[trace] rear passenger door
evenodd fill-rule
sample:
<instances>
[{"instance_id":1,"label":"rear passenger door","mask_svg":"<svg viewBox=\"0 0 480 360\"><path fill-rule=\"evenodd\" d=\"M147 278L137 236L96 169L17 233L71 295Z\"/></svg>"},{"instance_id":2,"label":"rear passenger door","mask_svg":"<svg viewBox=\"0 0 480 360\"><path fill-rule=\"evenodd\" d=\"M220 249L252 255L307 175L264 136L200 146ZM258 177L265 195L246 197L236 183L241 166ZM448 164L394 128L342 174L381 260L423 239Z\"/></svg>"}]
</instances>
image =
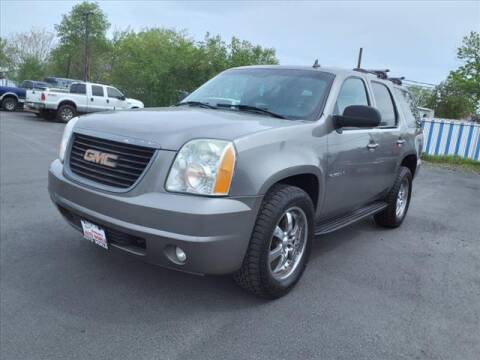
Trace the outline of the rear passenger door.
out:
<instances>
[{"instance_id":1,"label":"rear passenger door","mask_svg":"<svg viewBox=\"0 0 480 360\"><path fill-rule=\"evenodd\" d=\"M399 113L390 87L383 83L372 79L371 84L374 105L380 112L382 119L381 123L372 133L374 140L378 145L376 152L377 171L378 171L376 180L380 188L380 192L387 192L393 184L396 174L396 166L400 155L403 138L400 131Z\"/></svg>"},{"instance_id":2,"label":"rear passenger door","mask_svg":"<svg viewBox=\"0 0 480 360\"><path fill-rule=\"evenodd\" d=\"M87 93L86 88L86 84L84 83L75 83L70 86L70 94L75 95L73 96L72 96L75 100L76 107L78 112L84 112L82 113L88 112Z\"/></svg>"}]
</instances>

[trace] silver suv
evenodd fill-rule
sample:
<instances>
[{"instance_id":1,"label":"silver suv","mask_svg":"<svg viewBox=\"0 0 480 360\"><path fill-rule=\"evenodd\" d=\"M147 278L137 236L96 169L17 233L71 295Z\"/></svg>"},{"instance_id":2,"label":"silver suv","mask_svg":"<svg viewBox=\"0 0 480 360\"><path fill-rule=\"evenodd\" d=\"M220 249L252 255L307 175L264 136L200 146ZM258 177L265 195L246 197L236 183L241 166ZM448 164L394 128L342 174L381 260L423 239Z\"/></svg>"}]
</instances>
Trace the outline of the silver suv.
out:
<instances>
[{"instance_id":1,"label":"silver suv","mask_svg":"<svg viewBox=\"0 0 480 360\"><path fill-rule=\"evenodd\" d=\"M403 222L409 206L413 178L418 171L422 136L409 93L397 79L389 79L383 71L347 70L311 67L255 66L230 69L213 78L173 107L88 115L70 120L64 131L59 158L52 163L49 172L49 190L53 201L67 221L94 243L112 251L121 251L148 262L177 270L200 274L233 274L236 281L248 291L265 298L277 298L287 293L299 280L306 266L312 242L316 236L329 233L372 215L379 226L395 228Z\"/></svg>"}]
</instances>

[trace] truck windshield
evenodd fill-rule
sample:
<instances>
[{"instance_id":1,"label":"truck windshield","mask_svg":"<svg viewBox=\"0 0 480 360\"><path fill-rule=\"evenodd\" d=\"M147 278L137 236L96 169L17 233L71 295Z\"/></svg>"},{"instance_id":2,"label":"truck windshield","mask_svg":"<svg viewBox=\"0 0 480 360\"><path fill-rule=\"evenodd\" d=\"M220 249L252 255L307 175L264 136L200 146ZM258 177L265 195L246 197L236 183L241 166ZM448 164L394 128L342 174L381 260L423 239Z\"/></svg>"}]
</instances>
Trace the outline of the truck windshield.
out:
<instances>
[{"instance_id":1,"label":"truck windshield","mask_svg":"<svg viewBox=\"0 0 480 360\"><path fill-rule=\"evenodd\" d=\"M229 70L218 75L203 85L182 101L182 103L195 102L207 104L211 106L239 111L255 108L262 109L288 119L314 120L316 115L321 112L333 79L334 75L330 73L318 71L290 69L247 68Z\"/></svg>"}]
</instances>

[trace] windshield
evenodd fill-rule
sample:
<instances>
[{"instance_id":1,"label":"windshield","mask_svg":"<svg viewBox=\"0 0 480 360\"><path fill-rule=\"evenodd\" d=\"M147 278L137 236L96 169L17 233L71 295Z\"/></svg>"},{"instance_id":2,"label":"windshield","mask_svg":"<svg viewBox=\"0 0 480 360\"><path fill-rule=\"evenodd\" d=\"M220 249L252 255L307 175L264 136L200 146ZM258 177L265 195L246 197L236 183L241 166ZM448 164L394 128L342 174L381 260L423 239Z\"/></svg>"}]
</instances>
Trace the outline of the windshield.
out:
<instances>
[{"instance_id":1,"label":"windshield","mask_svg":"<svg viewBox=\"0 0 480 360\"><path fill-rule=\"evenodd\" d=\"M181 102L199 102L218 107L224 109L227 104L233 110L241 110L248 106L262 109L289 119L313 120L322 109L334 75L326 72L306 70L282 69L265 69L255 68L253 69L235 69L224 72L207 82Z\"/></svg>"}]
</instances>

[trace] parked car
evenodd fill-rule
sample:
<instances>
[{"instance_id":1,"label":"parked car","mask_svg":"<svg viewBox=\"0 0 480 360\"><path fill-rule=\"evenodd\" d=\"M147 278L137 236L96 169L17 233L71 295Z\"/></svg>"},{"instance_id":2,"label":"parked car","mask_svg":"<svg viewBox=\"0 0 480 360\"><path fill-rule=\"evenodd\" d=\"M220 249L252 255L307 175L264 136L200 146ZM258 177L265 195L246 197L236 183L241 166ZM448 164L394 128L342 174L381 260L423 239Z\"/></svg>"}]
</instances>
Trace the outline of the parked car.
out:
<instances>
[{"instance_id":1,"label":"parked car","mask_svg":"<svg viewBox=\"0 0 480 360\"><path fill-rule=\"evenodd\" d=\"M106 249L121 251L148 262L177 270L200 274L232 274L240 286L257 295L268 298L277 298L287 293L299 280L306 266L314 237L337 230L372 215L379 226L394 228L402 224L409 208L414 176L418 173L423 137L412 110L407 89L376 72L357 69L353 71L314 67L254 66L227 70L202 86L174 107L139 111L96 114L73 119L65 127L58 159L51 164L49 171L49 191L52 199L65 219L89 240Z\"/></svg>"},{"instance_id":2,"label":"parked car","mask_svg":"<svg viewBox=\"0 0 480 360\"><path fill-rule=\"evenodd\" d=\"M40 89L44 90L48 88L48 84L43 82L30 80L25 80L18 86L0 86L0 104L2 109L8 111L14 111L18 106L22 106L25 100L26 96L26 91L29 89Z\"/></svg>"},{"instance_id":3,"label":"parked car","mask_svg":"<svg viewBox=\"0 0 480 360\"><path fill-rule=\"evenodd\" d=\"M58 121L67 122L78 114L90 113L95 112L111 110L120 110L142 108L144 107L143 103L138 100L126 98L120 91L113 87L101 84L79 82L71 84L69 92L63 92L55 90L48 90L44 91L32 90L27 92L27 99L25 105L25 110L36 113L46 118L56 118Z\"/></svg>"}]
</instances>

